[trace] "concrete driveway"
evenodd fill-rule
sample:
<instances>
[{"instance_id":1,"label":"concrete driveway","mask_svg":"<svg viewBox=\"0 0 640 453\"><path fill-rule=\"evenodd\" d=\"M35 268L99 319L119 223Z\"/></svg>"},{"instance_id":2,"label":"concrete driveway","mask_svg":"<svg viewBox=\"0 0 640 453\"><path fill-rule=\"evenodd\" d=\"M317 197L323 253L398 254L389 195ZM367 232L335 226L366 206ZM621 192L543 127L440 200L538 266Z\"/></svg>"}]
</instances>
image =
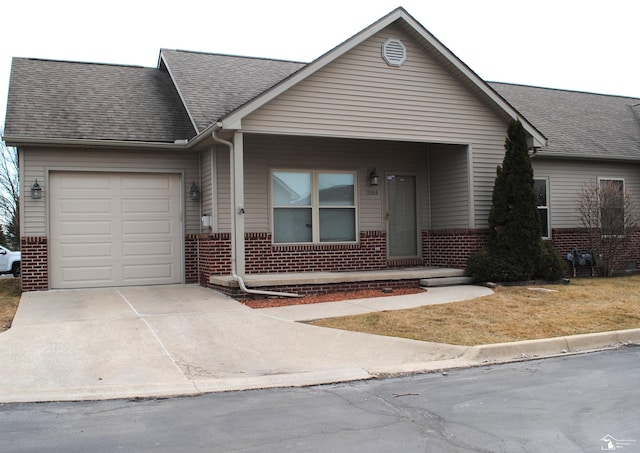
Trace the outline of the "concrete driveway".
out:
<instances>
[{"instance_id":1,"label":"concrete driveway","mask_svg":"<svg viewBox=\"0 0 640 453\"><path fill-rule=\"evenodd\" d=\"M23 294L12 328L0 335L0 402L55 401L195 395L207 392L321 384L366 379L380 375L435 370L610 348L629 343L640 344L640 329L469 347L447 345L323 328L295 322L299 320L451 302L479 297L492 293L487 288L472 286L432 288L426 293L291 307L253 310L228 297L195 285L164 286L31 292Z\"/></svg>"},{"instance_id":2,"label":"concrete driveway","mask_svg":"<svg viewBox=\"0 0 640 453\"><path fill-rule=\"evenodd\" d=\"M334 330L297 323L268 310L252 310L232 299L210 290L194 285L165 286L32 292L24 294L11 329L0 335L0 402L73 400L190 395L207 392L253 388L308 385L370 378L376 374L438 368L459 357L469 348Z\"/></svg>"}]
</instances>

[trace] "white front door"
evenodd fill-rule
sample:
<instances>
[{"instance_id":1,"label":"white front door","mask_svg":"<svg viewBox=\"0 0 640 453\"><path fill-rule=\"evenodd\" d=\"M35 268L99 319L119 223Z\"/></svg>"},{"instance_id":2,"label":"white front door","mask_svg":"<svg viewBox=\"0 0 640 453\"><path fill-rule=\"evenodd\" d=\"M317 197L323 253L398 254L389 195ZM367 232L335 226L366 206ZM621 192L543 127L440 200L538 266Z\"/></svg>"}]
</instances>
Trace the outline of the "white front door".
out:
<instances>
[{"instance_id":1,"label":"white front door","mask_svg":"<svg viewBox=\"0 0 640 453\"><path fill-rule=\"evenodd\" d=\"M175 174L63 172L51 172L50 177L50 288L102 287L182 283L182 247L180 187L181 176Z\"/></svg>"},{"instance_id":2,"label":"white front door","mask_svg":"<svg viewBox=\"0 0 640 453\"><path fill-rule=\"evenodd\" d=\"M412 175L391 174L386 176L387 208L387 217L388 254L389 258L406 258L418 256L416 197L416 177Z\"/></svg>"}]
</instances>

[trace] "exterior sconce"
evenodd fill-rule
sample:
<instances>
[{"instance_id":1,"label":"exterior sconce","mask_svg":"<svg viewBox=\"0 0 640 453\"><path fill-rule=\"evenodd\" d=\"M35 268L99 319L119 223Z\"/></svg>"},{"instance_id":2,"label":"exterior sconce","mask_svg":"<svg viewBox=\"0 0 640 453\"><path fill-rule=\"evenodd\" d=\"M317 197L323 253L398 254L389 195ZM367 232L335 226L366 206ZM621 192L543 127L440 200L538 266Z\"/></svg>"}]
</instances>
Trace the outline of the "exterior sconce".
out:
<instances>
[{"instance_id":1,"label":"exterior sconce","mask_svg":"<svg viewBox=\"0 0 640 453\"><path fill-rule=\"evenodd\" d=\"M191 200L194 201L198 201L200 198L200 190L199 188L194 181L191 186L189 194Z\"/></svg>"},{"instance_id":2,"label":"exterior sconce","mask_svg":"<svg viewBox=\"0 0 640 453\"><path fill-rule=\"evenodd\" d=\"M36 179L34 183L31 187L31 198L34 199L41 199L41 195L42 189L40 185L38 184L37 179Z\"/></svg>"},{"instance_id":3,"label":"exterior sconce","mask_svg":"<svg viewBox=\"0 0 640 453\"><path fill-rule=\"evenodd\" d=\"M379 183L379 177L377 173L375 167L370 173L369 178L370 176L370 185L373 186L377 186Z\"/></svg>"}]
</instances>

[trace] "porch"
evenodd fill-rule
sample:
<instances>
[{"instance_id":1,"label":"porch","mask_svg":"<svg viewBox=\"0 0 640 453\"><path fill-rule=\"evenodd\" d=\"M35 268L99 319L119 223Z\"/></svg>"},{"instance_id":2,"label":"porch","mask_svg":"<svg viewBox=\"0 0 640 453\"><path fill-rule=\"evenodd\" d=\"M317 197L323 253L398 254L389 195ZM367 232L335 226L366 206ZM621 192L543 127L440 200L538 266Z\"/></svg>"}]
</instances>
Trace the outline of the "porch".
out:
<instances>
[{"instance_id":1,"label":"porch","mask_svg":"<svg viewBox=\"0 0 640 453\"><path fill-rule=\"evenodd\" d=\"M303 295L369 289L424 287L442 286L468 284L472 283L471 278L464 276L464 269L432 267L412 267L404 268L358 271L330 272L272 273L246 275L243 279L248 288L253 289L283 292L289 292ZM209 277L209 284L212 288L232 296L244 296L237 283L230 275L219 275Z\"/></svg>"}]
</instances>

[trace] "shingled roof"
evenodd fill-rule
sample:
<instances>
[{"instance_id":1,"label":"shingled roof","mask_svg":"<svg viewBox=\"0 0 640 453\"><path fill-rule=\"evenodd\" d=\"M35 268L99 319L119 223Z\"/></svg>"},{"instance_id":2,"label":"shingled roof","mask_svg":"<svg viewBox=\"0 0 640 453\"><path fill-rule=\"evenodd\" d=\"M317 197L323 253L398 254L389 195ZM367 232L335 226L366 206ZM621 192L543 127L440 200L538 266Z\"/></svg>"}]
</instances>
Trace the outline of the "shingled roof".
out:
<instances>
[{"instance_id":1,"label":"shingled roof","mask_svg":"<svg viewBox=\"0 0 640 453\"><path fill-rule=\"evenodd\" d=\"M36 138L85 139L160 142L173 142L177 139L192 138L195 133L179 97L168 74L155 68L57 61L35 59L13 58L6 118L5 136L13 138Z\"/></svg>"},{"instance_id":2,"label":"shingled roof","mask_svg":"<svg viewBox=\"0 0 640 453\"><path fill-rule=\"evenodd\" d=\"M176 86L194 124L199 132L305 66L305 63L266 59L163 49L160 54L161 66L168 70Z\"/></svg>"},{"instance_id":3,"label":"shingled roof","mask_svg":"<svg viewBox=\"0 0 640 453\"><path fill-rule=\"evenodd\" d=\"M548 147L540 149L540 154L549 156L623 160L640 160L640 99L636 98L606 95L492 82L488 84L501 95L548 138Z\"/></svg>"}]
</instances>

